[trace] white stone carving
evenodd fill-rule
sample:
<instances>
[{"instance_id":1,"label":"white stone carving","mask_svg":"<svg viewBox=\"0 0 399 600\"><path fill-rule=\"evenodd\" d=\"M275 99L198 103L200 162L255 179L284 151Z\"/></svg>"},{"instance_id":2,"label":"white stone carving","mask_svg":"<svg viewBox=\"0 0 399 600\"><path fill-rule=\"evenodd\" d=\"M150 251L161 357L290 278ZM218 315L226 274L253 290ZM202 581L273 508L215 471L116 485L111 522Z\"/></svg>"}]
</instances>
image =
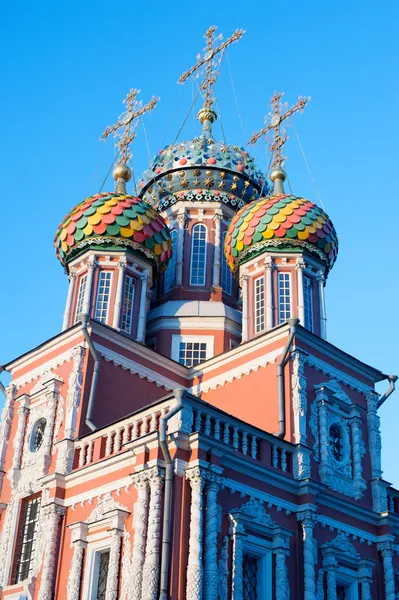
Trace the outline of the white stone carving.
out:
<instances>
[{"instance_id":1,"label":"white stone carving","mask_svg":"<svg viewBox=\"0 0 399 600\"><path fill-rule=\"evenodd\" d=\"M286 562L286 558L289 554L289 550L288 547L289 541L281 536L278 536L273 542L273 553L275 556L275 600L290 600L290 591L288 575L288 570Z\"/></svg>"},{"instance_id":2,"label":"white stone carving","mask_svg":"<svg viewBox=\"0 0 399 600\"><path fill-rule=\"evenodd\" d=\"M202 470L198 467L195 467L186 471L186 477L189 481L191 486L190 534L189 539L189 551L187 573L187 597L191 600L202 600L203 576L202 552L203 489L205 482Z\"/></svg>"},{"instance_id":3,"label":"white stone carving","mask_svg":"<svg viewBox=\"0 0 399 600\"><path fill-rule=\"evenodd\" d=\"M318 573L317 584L317 589L316 596L317 600L325 600L324 587L324 569L320 568Z\"/></svg>"},{"instance_id":4,"label":"white stone carving","mask_svg":"<svg viewBox=\"0 0 399 600\"><path fill-rule=\"evenodd\" d=\"M232 577L232 600L243 600L243 556L244 558L243 548L244 540L246 536L242 525L237 523L234 519L232 519L233 529L232 533L233 545L233 558L232 562L233 566Z\"/></svg>"},{"instance_id":5,"label":"white stone carving","mask_svg":"<svg viewBox=\"0 0 399 600\"><path fill-rule=\"evenodd\" d=\"M129 512L127 508L119 503L115 501L110 492L108 492L98 501L96 506L88 518L87 523L91 524L101 520L106 517L106 514L112 511L117 510L121 510L125 512Z\"/></svg>"},{"instance_id":6,"label":"white stone carving","mask_svg":"<svg viewBox=\"0 0 399 600\"><path fill-rule=\"evenodd\" d=\"M81 579L82 573L84 550L88 543L82 540L76 540L73 545L73 556L70 568L67 586L67 600L79 600L80 596Z\"/></svg>"},{"instance_id":7,"label":"white stone carving","mask_svg":"<svg viewBox=\"0 0 399 600\"><path fill-rule=\"evenodd\" d=\"M111 531L110 557L109 558L108 573L106 587L105 600L117 600L118 593L119 573L119 567L121 547L122 532L117 529Z\"/></svg>"},{"instance_id":8,"label":"white stone carving","mask_svg":"<svg viewBox=\"0 0 399 600\"><path fill-rule=\"evenodd\" d=\"M337 554L342 554L350 557L356 559L360 559L360 555L355 548L349 541L347 536L341 531L339 531L336 537L331 541L325 543L322 547L324 549L329 548L333 550Z\"/></svg>"},{"instance_id":9,"label":"white stone carving","mask_svg":"<svg viewBox=\"0 0 399 600\"><path fill-rule=\"evenodd\" d=\"M228 587L229 567L228 569L229 561L229 540L228 536L224 536L220 559L218 565L218 573L217 571L218 579L218 596L219 600L228 600Z\"/></svg>"},{"instance_id":10,"label":"white stone carving","mask_svg":"<svg viewBox=\"0 0 399 600\"><path fill-rule=\"evenodd\" d=\"M217 552L218 516L217 494L220 488L223 484L223 479L219 476L212 472L207 472L206 499L206 527L205 546L204 569L204 596L205 600L217 600L218 596L218 575Z\"/></svg>"},{"instance_id":11,"label":"white stone carving","mask_svg":"<svg viewBox=\"0 0 399 600\"><path fill-rule=\"evenodd\" d=\"M336 570L338 566L334 560L324 568L327 574L327 600L337 600L337 593Z\"/></svg>"},{"instance_id":12,"label":"white stone carving","mask_svg":"<svg viewBox=\"0 0 399 600\"><path fill-rule=\"evenodd\" d=\"M145 472L150 486L150 499L148 519L148 526L145 556L143 567L142 584L142 600L156 600L158 591L159 573L160 547L161 519L161 510L162 490L164 475L157 467L155 467Z\"/></svg>"},{"instance_id":13,"label":"white stone carving","mask_svg":"<svg viewBox=\"0 0 399 600\"><path fill-rule=\"evenodd\" d=\"M132 547L130 539L131 537L129 531L125 530L123 534L123 551L122 560L121 583L121 587L120 600L131 600L132 596L133 586L132 576L133 572Z\"/></svg>"},{"instance_id":14,"label":"white stone carving","mask_svg":"<svg viewBox=\"0 0 399 600\"><path fill-rule=\"evenodd\" d=\"M306 426L307 404L306 386L307 382L305 375L304 367L306 363L306 355L296 349L292 354L293 367L292 382L292 396L294 419L294 439L296 444L306 444L307 438Z\"/></svg>"},{"instance_id":15,"label":"white stone carving","mask_svg":"<svg viewBox=\"0 0 399 600\"><path fill-rule=\"evenodd\" d=\"M80 405L80 401L82 381L82 372L85 349L81 346L77 346L71 350L71 356L73 363L71 372L68 379L68 389L66 401L65 438L74 439L75 435L77 413Z\"/></svg>"},{"instance_id":16,"label":"white stone carving","mask_svg":"<svg viewBox=\"0 0 399 600\"><path fill-rule=\"evenodd\" d=\"M383 561L384 571L385 593L385 600L395 600L395 582L393 564L393 556L395 548L394 544L388 541L377 544L377 548L381 554Z\"/></svg>"},{"instance_id":17,"label":"white stone carving","mask_svg":"<svg viewBox=\"0 0 399 600\"><path fill-rule=\"evenodd\" d=\"M252 497L251 497L249 501L243 505L235 512L239 514L248 516L256 523L267 528L274 528L275 524L270 515L266 513L263 504L258 500Z\"/></svg>"},{"instance_id":18,"label":"white stone carving","mask_svg":"<svg viewBox=\"0 0 399 600\"><path fill-rule=\"evenodd\" d=\"M310 453L304 450L300 447L298 447L292 456L293 462L293 475L296 480L302 480L307 479L311 477L311 470Z\"/></svg>"},{"instance_id":19,"label":"white stone carving","mask_svg":"<svg viewBox=\"0 0 399 600\"><path fill-rule=\"evenodd\" d=\"M304 573L304 600L316 600L316 591L315 574L314 555L313 530L316 523L317 523L318 517L315 513L309 510L305 510L297 513L297 520L301 523L303 534Z\"/></svg>"},{"instance_id":20,"label":"white stone carving","mask_svg":"<svg viewBox=\"0 0 399 600\"><path fill-rule=\"evenodd\" d=\"M133 522L134 533L133 548L133 557L130 590L128 596L129 600L141 600L142 582L142 576L145 553L145 545L147 526L147 518L149 490L148 482L144 471L132 475L132 481L138 493L137 499L134 505Z\"/></svg>"},{"instance_id":21,"label":"white stone carving","mask_svg":"<svg viewBox=\"0 0 399 600\"><path fill-rule=\"evenodd\" d=\"M9 475L13 480L12 472L16 470L21 468L21 459L24 439L26 426L27 418L29 411L29 397L26 397L25 401L18 410L18 421L17 430L13 442L14 455L13 456L12 471Z\"/></svg>"},{"instance_id":22,"label":"white stone carving","mask_svg":"<svg viewBox=\"0 0 399 600\"><path fill-rule=\"evenodd\" d=\"M38 595L38 600L52 600L53 595L55 562L56 560L60 523L62 518L65 513L66 509L55 504L51 504L44 507L40 515L45 524L45 534L44 555L40 581L40 587Z\"/></svg>"},{"instance_id":23,"label":"white stone carving","mask_svg":"<svg viewBox=\"0 0 399 600\"><path fill-rule=\"evenodd\" d=\"M9 439L14 412L14 402L17 389L15 385L11 384L6 389L6 402L1 414L0 433L0 471L3 472L6 452L7 444ZM3 478L3 473L0 478L0 493L1 493Z\"/></svg>"}]
</instances>

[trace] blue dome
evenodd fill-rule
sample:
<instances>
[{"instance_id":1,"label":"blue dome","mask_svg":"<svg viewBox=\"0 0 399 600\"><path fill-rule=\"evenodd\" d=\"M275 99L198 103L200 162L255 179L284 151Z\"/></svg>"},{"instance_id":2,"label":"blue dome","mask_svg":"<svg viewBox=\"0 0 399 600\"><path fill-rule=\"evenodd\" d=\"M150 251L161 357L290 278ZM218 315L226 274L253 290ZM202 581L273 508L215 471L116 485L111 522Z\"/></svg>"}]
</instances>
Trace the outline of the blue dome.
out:
<instances>
[{"instance_id":1,"label":"blue dome","mask_svg":"<svg viewBox=\"0 0 399 600\"><path fill-rule=\"evenodd\" d=\"M262 195L268 194L269 188L264 175L257 167L253 159L244 148L230 145L203 136L193 140L170 145L157 154L150 168L143 174L143 178L140 184L140 197L147 202L162 210L181 199L204 201L221 201L237 210Z\"/></svg>"}]
</instances>

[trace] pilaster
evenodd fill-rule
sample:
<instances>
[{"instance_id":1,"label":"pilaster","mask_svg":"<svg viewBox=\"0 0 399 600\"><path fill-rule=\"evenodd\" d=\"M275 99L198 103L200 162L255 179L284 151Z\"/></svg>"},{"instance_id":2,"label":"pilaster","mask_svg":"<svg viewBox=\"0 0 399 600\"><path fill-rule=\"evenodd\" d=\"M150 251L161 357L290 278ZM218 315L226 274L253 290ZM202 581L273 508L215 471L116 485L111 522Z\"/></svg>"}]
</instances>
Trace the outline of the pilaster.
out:
<instances>
[{"instance_id":1,"label":"pilaster","mask_svg":"<svg viewBox=\"0 0 399 600\"><path fill-rule=\"evenodd\" d=\"M55 565L59 535L59 529L62 518L66 511L65 508L52 503L44 507L41 516L44 521L45 542L43 564L40 582L40 587L38 595L38 600L51 600L54 587L54 575Z\"/></svg>"},{"instance_id":2,"label":"pilaster","mask_svg":"<svg viewBox=\"0 0 399 600\"><path fill-rule=\"evenodd\" d=\"M143 565L142 588L142 600L156 600L158 591L159 573L160 546L162 489L164 478L164 473L157 468L159 467L155 467L145 472L150 488L150 499L148 519L148 526L144 564Z\"/></svg>"},{"instance_id":3,"label":"pilaster","mask_svg":"<svg viewBox=\"0 0 399 600\"><path fill-rule=\"evenodd\" d=\"M137 499L134 505L133 518L134 539L133 540L133 559L132 564L133 564L131 600L141 600L143 567L145 558L146 535L147 529L149 488L148 481L145 472L144 471L132 474L132 482L138 493Z\"/></svg>"},{"instance_id":4,"label":"pilaster","mask_svg":"<svg viewBox=\"0 0 399 600\"><path fill-rule=\"evenodd\" d=\"M145 336L145 328L147 312L147 288L149 276L149 272L146 268L140 276L141 284L140 302L137 334L136 341L140 342L144 342Z\"/></svg>"},{"instance_id":5,"label":"pilaster","mask_svg":"<svg viewBox=\"0 0 399 600\"><path fill-rule=\"evenodd\" d=\"M63 319L62 331L66 330L71 325L70 321L71 315L72 300L76 283L76 271L72 268L69 273L69 284L67 297L65 310L64 314Z\"/></svg>"},{"instance_id":6,"label":"pilaster","mask_svg":"<svg viewBox=\"0 0 399 600\"><path fill-rule=\"evenodd\" d=\"M220 287L221 259L221 222L223 218L223 215L220 209L215 212L214 218L215 226L214 256L213 271L213 279L212 283L213 287Z\"/></svg>"},{"instance_id":7,"label":"pilaster","mask_svg":"<svg viewBox=\"0 0 399 600\"><path fill-rule=\"evenodd\" d=\"M127 266L127 260L122 258L117 262L118 275L117 288L114 307L113 320L113 328L120 330L120 322L123 300L123 295L125 271Z\"/></svg>"},{"instance_id":8,"label":"pilaster","mask_svg":"<svg viewBox=\"0 0 399 600\"><path fill-rule=\"evenodd\" d=\"M316 600L316 587L315 576L314 553L313 531L318 519L316 513L310 510L306 510L297 513L297 520L301 523L303 534L304 573L304 600Z\"/></svg>"},{"instance_id":9,"label":"pilaster","mask_svg":"<svg viewBox=\"0 0 399 600\"><path fill-rule=\"evenodd\" d=\"M298 317L302 326L305 327L305 317L304 294L304 284L303 273L306 265L304 260L302 257L298 257L296 261L296 265L295 267L297 274L298 303Z\"/></svg>"},{"instance_id":10,"label":"pilaster","mask_svg":"<svg viewBox=\"0 0 399 600\"><path fill-rule=\"evenodd\" d=\"M93 283L94 273L97 266L96 260L94 255L91 255L88 260L87 265L87 276L85 292L83 304L82 309L82 313L90 315L91 313L91 303Z\"/></svg>"},{"instance_id":11,"label":"pilaster","mask_svg":"<svg viewBox=\"0 0 399 600\"><path fill-rule=\"evenodd\" d=\"M272 329L273 325L273 277L274 263L273 258L269 256L265 258L265 291L266 313L266 330Z\"/></svg>"},{"instance_id":12,"label":"pilaster","mask_svg":"<svg viewBox=\"0 0 399 600\"><path fill-rule=\"evenodd\" d=\"M217 554L218 513L217 496L220 489L223 484L223 479L219 476L212 472L207 472L206 495L206 526L204 572L204 596L205 600L218 600L218 577Z\"/></svg>"},{"instance_id":13,"label":"pilaster","mask_svg":"<svg viewBox=\"0 0 399 600\"><path fill-rule=\"evenodd\" d=\"M248 331L249 323L249 316L248 293L248 283L249 277L246 273L240 276L240 284L242 296L242 342L246 342L249 337L249 329Z\"/></svg>"},{"instance_id":14,"label":"pilaster","mask_svg":"<svg viewBox=\"0 0 399 600\"><path fill-rule=\"evenodd\" d=\"M183 266L184 244L184 238L186 218L186 210L184 207L179 209L179 213L177 216L178 228L176 265L176 269L175 286L181 286L183 281Z\"/></svg>"},{"instance_id":15,"label":"pilaster","mask_svg":"<svg viewBox=\"0 0 399 600\"><path fill-rule=\"evenodd\" d=\"M189 545L189 551L187 573L187 597L191 600L202 600L203 576L202 551L203 508L203 490L205 482L203 471L199 467L195 467L186 471L186 479L190 481L191 491L190 526Z\"/></svg>"},{"instance_id":16,"label":"pilaster","mask_svg":"<svg viewBox=\"0 0 399 600\"><path fill-rule=\"evenodd\" d=\"M395 545L391 542L388 541L377 544L377 548L381 555L383 560L384 573L385 593L385 600L395 600L395 576L393 566L393 556L395 549Z\"/></svg>"}]
</instances>

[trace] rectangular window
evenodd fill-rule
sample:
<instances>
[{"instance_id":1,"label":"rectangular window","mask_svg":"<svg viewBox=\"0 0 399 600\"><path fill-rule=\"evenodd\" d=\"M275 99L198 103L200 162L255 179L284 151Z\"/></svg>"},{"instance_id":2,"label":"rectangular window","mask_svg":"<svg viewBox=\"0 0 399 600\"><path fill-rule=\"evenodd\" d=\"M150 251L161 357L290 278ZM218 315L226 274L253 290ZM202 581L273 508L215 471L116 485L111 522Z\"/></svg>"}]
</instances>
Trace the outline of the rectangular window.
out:
<instances>
[{"instance_id":1,"label":"rectangular window","mask_svg":"<svg viewBox=\"0 0 399 600\"><path fill-rule=\"evenodd\" d=\"M96 577L95 586L96 591L95 600L105 600L106 594L106 589L108 576L109 566L110 551L107 550L100 553L98 557L96 557L97 561L98 569L98 573L95 573Z\"/></svg>"},{"instance_id":2,"label":"rectangular window","mask_svg":"<svg viewBox=\"0 0 399 600\"><path fill-rule=\"evenodd\" d=\"M190 283L192 285L196 285L201 286L205 285L206 277L206 257L207 235L207 231L205 225L201 224L196 224L192 230L192 249L191 260Z\"/></svg>"},{"instance_id":3,"label":"rectangular window","mask_svg":"<svg viewBox=\"0 0 399 600\"><path fill-rule=\"evenodd\" d=\"M258 593L258 559L255 557L244 553L243 562L243 600L260 600Z\"/></svg>"},{"instance_id":4,"label":"rectangular window","mask_svg":"<svg viewBox=\"0 0 399 600\"><path fill-rule=\"evenodd\" d=\"M40 495L22 500L20 518L18 528L12 580L12 585L25 580L31 575L32 571L36 542L40 504Z\"/></svg>"},{"instance_id":5,"label":"rectangular window","mask_svg":"<svg viewBox=\"0 0 399 600\"><path fill-rule=\"evenodd\" d=\"M135 284L133 276L126 275L124 286L124 290L122 310L121 323L121 327L122 331L131 334L132 320L133 310L134 296Z\"/></svg>"},{"instance_id":6,"label":"rectangular window","mask_svg":"<svg viewBox=\"0 0 399 600\"><path fill-rule=\"evenodd\" d=\"M95 315L95 319L103 323L106 323L108 311L110 294L111 282L112 273L108 271L101 271L99 280L97 298Z\"/></svg>"},{"instance_id":7,"label":"rectangular window","mask_svg":"<svg viewBox=\"0 0 399 600\"><path fill-rule=\"evenodd\" d=\"M255 333L259 333L265 330L265 302L264 293L265 289L264 280L264 276L255 279Z\"/></svg>"},{"instance_id":8,"label":"rectangular window","mask_svg":"<svg viewBox=\"0 0 399 600\"><path fill-rule=\"evenodd\" d=\"M179 363L184 365L187 367L191 367L205 361L207 357L207 346L206 342L180 342L179 349Z\"/></svg>"},{"instance_id":9,"label":"rectangular window","mask_svg":"<svg viewBox=\"0 0 399 600\"><path fill-rule=\"evenodd\" d=\"M87 276L85 275L83 276L82 276L80 280L78 296L76 308L75 322L76 324L79 320L83 307L84 300L86 288Z\"/></svg>"},{"instance_id":10,"label":"rectangular window","mask_svg":"<svg viewBox=\"0 0 399 600\"><path fill-rule=\"evenodd\" d=\"M305 324L305 328L312 332L314 331L313 320L313 303L312 286L312 282L310 278L305 275L303 279L304 291L304 302Z\"/></svg>"},{"instance_id":11,"label":"rectangular window","mask_svg":"<svg viewBox=\"0 0 399 600\"><path fill-rule=\"evenodd\" d=\"M291 296L290 273L278 273L278 322L283 323L291 317Z\"/></svg>"}]
</instances>

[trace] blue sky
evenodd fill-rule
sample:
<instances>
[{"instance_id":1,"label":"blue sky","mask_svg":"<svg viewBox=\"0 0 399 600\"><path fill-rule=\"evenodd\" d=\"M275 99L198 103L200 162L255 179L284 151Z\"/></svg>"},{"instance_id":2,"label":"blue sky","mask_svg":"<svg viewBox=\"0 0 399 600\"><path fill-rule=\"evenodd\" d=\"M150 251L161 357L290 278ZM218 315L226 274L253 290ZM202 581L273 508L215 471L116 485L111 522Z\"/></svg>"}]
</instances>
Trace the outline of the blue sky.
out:
<instances>
[{"instance_id":1,"label":"blue sky","mask_svg":"<svg viewBox=\"0 0 399 600\"><path fill-rule=\"evenodd\" d=\"M399 5L395 2L346 1L260 2L184 6L180 3L117 3L109 1L23 2L2 4L0 24L1 41L0 66L3 92L0 97L2 121L0 153L3 191L0 245L2 293L0 297L0 362L7 362L60 331L68 281L55 257L52 242L57 226L69 209L88 195L97 192L113 160L112 142L98 142L102 132L122 111L122 100L131 87L141 88L144 103L154 94L162 97L157 109L144 120L151 154L173 141L191 105L193 84L175 85L181 73L191 66L204 45L203 34L214 23L227 38L237 27L247 30L243 39L231 47L221 71L217 92L222 124L228 141L240 145L262 126L272 92L283 90L290 105L302 94L313 97L305 113L295 118L295 124L326 209L335 224L340 240L340 255L327 284L327 301L329 341L384 372L399 372L398 348L399 328L397 315L399 284L397 261L398 205L395 183L398 160L398 116L399 95L397 76ZM399 393L394 394L381 410L385 477L399 487L399 474L395 463ZM286 148L288 173L293 193L318 201L292 127ZM146 168L149 158L142 124L134 148L134 164L137 177ZM261 169L268 163L263 143L252 150ZM196 119L190 114L181 137L193 137ZM214 133L221 137L220 122ZM104 188L113 189L111 180Z\"/></svg>"}]
</instances>

